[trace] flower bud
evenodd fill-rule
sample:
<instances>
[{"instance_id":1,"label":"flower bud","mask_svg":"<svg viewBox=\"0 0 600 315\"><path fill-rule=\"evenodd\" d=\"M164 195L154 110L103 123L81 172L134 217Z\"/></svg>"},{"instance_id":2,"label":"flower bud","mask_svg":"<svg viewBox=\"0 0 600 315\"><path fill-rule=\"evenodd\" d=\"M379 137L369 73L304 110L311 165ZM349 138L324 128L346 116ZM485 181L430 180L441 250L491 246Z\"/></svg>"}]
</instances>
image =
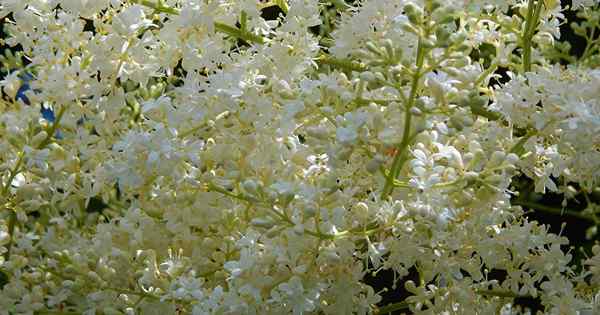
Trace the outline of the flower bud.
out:
<instances>
[{"instance_id":1,"label":"flower bud","mask_svg":"<svg viewBox=\"0 0 600 315\"><path fill-rule=\"evenodd\" d=\"M375 81L375 76L372 72L368 71L364 71L366 72L362 72L359 76L360 79L366 81L366 82L370 82Z\"/></svg>"},{"instance_id":2,"label":"flower bud","mask_svg":"<svg viewBox=\"0 0 600 315\"><path fill-rule=\"evenodd\" d=\"M390 60L397 60L396 51L396 50L393 45L393 42L389 39L385 39L383 42L383 46L387 55L387 58Z\"/></svg>"},{"instance_id":3,"label":"flower bud","mask_svg":"<svg viewBox=\"0 0 600 315\"><path fill-rule=\"evenodd\" d=\"M304 229L305 231L303 224L297 224L292 228L293 232L297 235L304 235Z\"/></svg>"},{"instance_id":4,"label":"flower bud","mask_svg":"<svg viewBox=\"0 0 600 315\"><path fill-rule=\"evenodd\" d=\"M463 32L459 32L451 34L449 40L455 45L459 45L465 42L467 35Z\"/></svg>"},{"instance_id":5,"label":"flower bud","mask_svg":"<svg viewBox=\"0 0 600 315\"><path fill-rule=\"evenodd\" d=\"M450 121L449 122L451 127L452 127L460 131L464 129L463 120L462 122L462 117L461 117L457 115L454 115L450 117Z\"/></svg>"},{"instance_id":6,"label":"flower bud","mask_svg":"<svg viewBox=\"0 0 600 315\"><path fill-rule=\"evenodd\" d=\"M32 138L31 143L33 147L39 147L42 143L47 137L48 135L46 131L42 130Z\"/></svg>"},{"instance_id":7,"label":"flower bud","mask_svg":"<svg viewBox=\"0 0 600 315\"><path fill-rule=\"evenodd\" d=\"M368 50L360 49L359 49L355 52L354 52L353 56L359 59L369 59L371 58L371 54Z\"/></svg>"},{"instance_id":8,"label":"flower bud","mask_svg":"<svg viewBox=\"0 0 600 315\"><path fill-rule=\"evenodd\" d=\"M405 23L401 25L402 30L408 33L414 34L417 35L419 34L419 30L416 29L412 24L408 23Z\"/></svg>"},{"instance_id":9,"label":"flower bud","mask_svg":"<svg viewBox=\"0 0 600 315\"><path fill-rule=\"evenodd\" d=\"M374 159L369 160L365 166L367 171L372 174L376 173L378 171L382 164L382 162L381 160L377 158L372 158Z\"/></svg>"},{"instance_id":10,"label":"flower bud","mask_svg":"<svg viewBox=\"0 0 600 315\"><path fill-rule=\"evenodd\" d=\"M436 46L435 45L434 41L428 38L424 39L422 39L421 42L422 47L429 49L430 49Z\"/></svg>"},{"instance_id":11,"label":"flower bud","mask_svg":"<svg viewBox=\"0 0 600 315\"><path fill-rule=\"evenodd\" d=\"M512 153L510 153L506 156L506 160L508 164L514 165L518 163L519 162L519 158L516 154Z\"/></svg>"},{"instance_id":12,"label":"flower bud","mask_svg":"<svg viewBox=\"0 0 600 315\"><path fill-rule=\"evenodd\" d=\"M376 55L381 57L382 55L383 57L383 52L372 42L370 41L366 43L365 46L367 49L367 50Z\"/></svg>"},{"instance_id":13,"label":"flower bud","mask_svg":"<svg viewBox=\"0 0 600 315\"><path fill-rule=\"evenodd\" d=\"M450 37L451 34L450 33L446 28L440 27L436 29L436 38L438 46L440 46L444 47L448 45L448 41Z\"/></svg>"},{"instance_id":14,"label":"flower bud","mask_svg":"<svg viewBox=\"0 0 600 315\"><path fill-rule=\"evenodd\" d=\"M336 159L343 160L348 160L350 157L352 153L352 149L351 147L343 146L341 147L339 147L336 153Z\"/></svg>"},{"instance_id":15,"label":"flower bud","mask_svg":"<svg viewBox=\"0 0 600 315\"><path fill-rule=\"evenodd\" d=\"M435 11L435 13L434 17L437 25L441 25L450 23L454 21L456 17L455 16L456 12L450 7L446 7Z\"/></svg>"},{"instance_id":16,"label":"flower bud","mask_svg":"<svg viewBox=\"0 0 600 315\"><path fill-rule=\"evenodd\" d=\"M251 179L246 179L242 184L242 188L248 193L252 195L257 196L259 193L259 184L255 181Z\"/></svg>"},{"instance_id":17,"label":"flower bud","mask_svg":"<svg viewBox=\"0 0 600 315\"><path fill-rule=\"evenodd\" d=\"M429 12L433 12L435 11L442 6L441 2L438 0L429 0L425 2L427 6L427 8Z\"/></svg>"},{"instance_id":18,"label":"flower bud","mask_svg":"<svg viewBox=\"0 0 600 315\"><path fill-rule=\"evenodd\" d=\"M319 255L322 257L326 260L327 263L334 265L338 264L341 260L341 259L338 253L332 250L328 250L323 252Z\"/></svg>"},{"instance_id":19,"label":"flower bud","mask_svg":"<svg viewBox=\"0 0 600 315\"><path fill-rule=\"evenodd\" d=\"M511 176L515 175L517 171L517 167L516 167L513 165L509 165L505 167L506 174L510 176Z\"/></svg>"},{"instance_id":20,"label":"flower bud","mask_svg":"<svg viewBox=\"0 0 600 315\"><path fill-rule=\"evenodd\" d=\"M360 221L366 221L369 217L369 209L367 204L363 202L359 202L353 206L354 210L354 211L357 217Z\"/></svg>"},{"instance_id":21,"label":"flower bud","mask_svg":"<svg viewBox=\"0 0 600 315\"><path fill-rule=\"evenodd\" d=\"M415 281L409 280L405 282L405 289L410 292L413 293L417 293L417 288L414 282Z\"/></svg>"},{"instance_id":22,"label":"flower bud","mask_svg":"<svg viewBox=\"0 0 600 315\"><path fill-rule=\"evenodd\" d=\"M416 116L420 116L422 115L422 111L417 107L414 106L410 108L411 115L412 114Z\"/></svg>"},{"instance_id":23,"label":"flower bud","mask_svg":"<svg viewBox=\"0 0 600 315\"><path fill-rule=\"evenodd\" d=\"M383 73L379 72L376 72L374 73L375 77L375 81L380 82L385 82L386 80L385 75L384 77Z\"/></svg>"},{"instance_id":24,"label":"flower bud","mask_svg":"<svg viewBox=\"0 0 600 315\"><path fill-rule=\"evenodd\" d=\"M394 66L389 69L392 75L397 76L402 74L404 67L403 68L402 64L399 64Z\"/></svg>"},{"instance_id":25,"label":"flower bud","mask_svg":"<svg viewBox=\"0 0 600 315\"><path fill-rule=\"evenodd\" d=\"M414 3L409 3L404 6L404 10L406 15L408 19L412 24L417 25L421 24L423 19L423 13L421 9L413 4Z\"/></svg>"},{"instance_id":26,"label":"flower bud","mask_svg":"<svg viewBox=\"0 0 600 315\"><path fill-rule=\"evenodd\" d=\"M504 180L505 177L501 175L497 174L489 176L485 180L493 186L497 186L501 184Z\"/></svg>"},{"instance_id":27,"label":"flower bud","mask_svg":"<svg viewBox=\"0 0 600 315\"><path fill-rule=\"evenodd\" d=\"M164 90L165 86L165 84L161 82L160 82L152 86L151 87L149 93L150 93L150 97L155 99L159 98L162 94Z\"/></svg>"},{"instance_id":28,"label":"flower bud","mask_svg":"<svg viewBox=\"0 0 600 315\"><path fill-rule=\"evenodd\" d=\"M274 222L272 220L265 218L255 218L251 220L250 224L255 227L260 228L269 229L273 227L274 226Z\"/></svg>"},{"instance_id":29,"label":"flower bud","mask_svg":"<svg viewBox=\"0 0 600 315\"><path fill-rule=\"evenodd\" d=\"M469 172L465 172L464 177L467 181L473 181L478 179L479 178L479 174L477 172L471 171L467 171Z\"/></svg>"},{"instance_id":30,"label":"flower bud","mask_svg":"<svg viewBox=\"0 0 600 315\"><path fill-rule=\"evenodd\" d=\"M310 205L303 208L303 212L306 217L308 218L312 217L316 215L317 211L316 207Z\"/></svg>"},{"instance_id":31,"label":"flower bud","mask_svg":"<svg viewBox=\"0 0 600 315\"><path fill-rule=\"evenodd\" d=\"M488 164L485 166L488 168L493 168L501 165L504 161L506 157L506 153L505 153L501 151L495 151L490 158Z\"/></svg>"}]
</instances>

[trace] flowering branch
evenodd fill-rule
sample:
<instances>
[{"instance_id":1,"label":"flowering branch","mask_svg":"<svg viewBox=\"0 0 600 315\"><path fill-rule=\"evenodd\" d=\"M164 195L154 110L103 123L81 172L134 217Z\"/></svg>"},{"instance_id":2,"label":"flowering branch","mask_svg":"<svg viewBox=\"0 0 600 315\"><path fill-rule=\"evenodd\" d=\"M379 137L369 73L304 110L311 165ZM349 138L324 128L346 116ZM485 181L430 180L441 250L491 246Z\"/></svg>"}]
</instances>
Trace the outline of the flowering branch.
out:
<instances>
[{"instance_id":1,"label":"flowering branch","mask_svg":"<svg viewBox=\"0 0 600 315\"><path fill-rule=\"evenodd\" d=\"M219 22L214 22L215 29L218 31L228 35L242 40L248 42L256 43L260 44L264 44L265 42L264 38L262 37L246 31L245 29L241 29ZM162 3L156 3L152 1L146 0L130 0L136 3L153 9L157 12L170 14L175 15L180 15L180 10L162 5Z\"/></svg>"},{"instance_id":2,"label":"flowering branch","mask_svg":"<svg viewBox=\"0 0 600 315\"><path fill-rule=\"evenodd\" d=\"M522 63L524 72L528 72L531 71L531 61L532 39L539 22L539 18L543 3L543 0L538 0L536 4L534 4L535 0L529 0L526 21L524 33L522 37L523 51L523 58Z\"/></svg>"},{"instance_id":3,"label":"flowering branch","mask_svg":"<svg viewBox=\"0 0 600 315\"><path fill-rule=\"evenodd\" d=\"M410 305L408 302L404 301L401 302L393 303L377 309L374 313L376 315L382 314L380 315L391 313L400 310L408 309Z\"/></svg>"},{"instance_id":4,"label":"flowering branch","mask_svg":"<svg viewBox=\"0 0 600 315\"><path fill-rule=\"evenodd\" d=\"M333 66L349 71L355 71L359 72L366 71L367 67L363 63L341 59L334 58L330 56L324 54L315 59L320 63Z\"/></svg>"},{"instance_id":5,"label":"flowering branch","mask_svg":"<svg viewBox=\"0 0 600 315\"><path fill-rule=\"evenodd\" d=\"M45 137L35 149L41 150L45 148L51 141L59 127L62 118L66 110L66 106L62 106L57 116L51 126L47 129ZM11 184L15 177L21 172L21 168L24 160L24 150L21 150L18 154L17 162L11 170L7 181L0 192L1 200L5 200ZM9 229L8 234L8 243L6 246L7 249L5 253L6 260L9 258L13 242L13 235L17 220L16 212L15 214L13 210L10 215L8 225Z\"/></svg>"},{"instance_id":6,"label":"flowering branch","mask_svg":"<svg viewBox=\"0 0 600 315\"><path fill-rule=\"evenodd\" d=\"M288 226L292 227L297 225L283 212L278 210L270 203L242 194L237 194L232 192L211 182L206 185L208 191L214 191L235 199L247 202L251 204L257 204L265 206L266 208ZM368 230L362 227L353 228L334 234L328 234L318 231L314 231L305 229L304 232L309 235L324 240L330 239L329 240L342 238L350 236L365 236L380 232L381 232L392 227L393 226L385 226L379 227L370 225Z\"/></svg>"},{"instance_id":7,"label":"flowering branch","mask_svg":"<svg viewBox=\"0 0 600 315\"><path fill-rule=\"evenodd\" d=\"M476 290L475 293L482 296L492 296L504 298L534 298L530 295L525 295L515 294L514 292L501 290ZM406 301L401 302L393 303L377 309L375 310L374 314L378 315L382 315L394 312L400 310L409 309L410 303Z\"/></svg>"},{"instance_id":8,"label":"flowering branch","mask_svg":"<svg viewBox=\"0 0 600 315\"><path fill-rule=\"evenodd\" d=\"M409 144L412 115L411 109L415 103L420 80L423 73L421 72L424 64L425 55L426 51L421 39L420 38L417 46L416 69L413 74L411 88L407 103L405 107L405 115L403 135L400 145L398 146L397 153L394 159L389 173L386 179L384 187L380 197L385 200L390 195L394 188L394 182L407 158L406 148L407 148Z\"/></svg>"}]
</instances>

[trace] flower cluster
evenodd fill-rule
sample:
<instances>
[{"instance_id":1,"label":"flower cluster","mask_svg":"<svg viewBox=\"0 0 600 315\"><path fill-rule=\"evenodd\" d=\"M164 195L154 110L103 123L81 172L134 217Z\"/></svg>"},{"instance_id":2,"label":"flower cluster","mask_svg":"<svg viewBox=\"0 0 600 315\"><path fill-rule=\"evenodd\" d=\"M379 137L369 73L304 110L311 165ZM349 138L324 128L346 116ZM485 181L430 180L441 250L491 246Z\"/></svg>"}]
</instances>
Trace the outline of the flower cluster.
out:
<instances>
[{"instance_id":1,"label":"flower cluster","mask_svg":"<svg viewBox=\"0 0 600 315\"><path fill-rule=\"evenodd\" d=\"M600 8L596 0L574 1L568 8L555 1L372 0L355 2L303 0L274 1L224 0L0 0L7 45L19 46L28 65L17 67L3 58L8 74L0 83L3 94L0 110L0 314L381 314L404 309L416 314L526 314L520 299L534 299L546 314L594 314L600 310L600 246L579 263L567 249L570 240L527 218L523 206L534 206L512 184L520 174L534 181L536 193L563 192L567 200L580 190L587 197L600 186L600 59L597 54ZM591 30L583 56L563 55L559 27L567 10L577 10L586 22L573 28ZM407 291L406 299L382 306L382 296L366 280L367 276L385 270L394 272L394 285ZM576 215L597 223L600 208L588 197L587 210ZM268 20L265 9L278 9L279 15Z\"/></svg>"}]
</instances>

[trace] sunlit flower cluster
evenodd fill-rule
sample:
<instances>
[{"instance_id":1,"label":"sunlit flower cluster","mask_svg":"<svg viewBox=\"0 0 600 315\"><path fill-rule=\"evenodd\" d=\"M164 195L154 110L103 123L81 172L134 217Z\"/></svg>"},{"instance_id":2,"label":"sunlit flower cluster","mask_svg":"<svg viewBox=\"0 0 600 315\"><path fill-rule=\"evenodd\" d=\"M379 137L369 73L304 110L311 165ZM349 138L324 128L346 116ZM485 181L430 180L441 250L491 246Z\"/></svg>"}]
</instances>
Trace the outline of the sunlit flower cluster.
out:
<instances>
[{"instance_id":1,"label":"sunlit flower cluster","mask_svg":"<svg viewBox=\"0 0 600 315\"><path fill-rule=\"evenodd\" d=\"M592 34L582 56L563 55L558 43L566 10L579 10L586 27L600 28L600 8L596 0L574 1L571 7L561 7L560 1L367 0L359 1L150 0L0 0L0 17L5 17L6 44L23 49L18 56L27 63L3 61L8 73L0 83L3 95L0 111L0 314L383 314L397 310L419 314L529 314L519 299L535 299L546 314L597 314L600 310L600 245L596 245L582 262L575 262L566 237L550 233L548 227L528 219L522 206L528 203L513 184L521 174L535 182L535 192L592 193L600 183L600 40ZM404 288L408 296L395 304L381 305L382 296L364 279L384 269L394 272L394 285L387 290ZM591 202L583 216L598 223L599 207ZM266 20L262 11L276 7L280 15Z\"/></svg>"}]
</instances>

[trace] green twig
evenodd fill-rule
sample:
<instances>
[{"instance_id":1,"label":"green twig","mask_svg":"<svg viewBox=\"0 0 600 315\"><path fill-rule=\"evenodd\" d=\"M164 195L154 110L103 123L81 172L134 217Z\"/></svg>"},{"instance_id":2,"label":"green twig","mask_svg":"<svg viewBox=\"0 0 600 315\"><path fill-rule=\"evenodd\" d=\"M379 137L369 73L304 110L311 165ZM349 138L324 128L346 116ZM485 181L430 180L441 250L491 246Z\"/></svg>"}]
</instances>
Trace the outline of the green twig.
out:
<instances>
[{"instance_id":1,"label":"green twig","mask_svg":"<svg viewBox=\"0 0 600 315\"><path fill-rule=\"evenodd\" d=\"M592 215L589 215L579 212L556 208L545 205L530 201L515 200L511 202L513 206L514 205L523 206L537 211L541 211L555 215L560 216L566 215L588 221L596 224L600 223L598 218Z\"/></svg>"},{"instance_id":2,"label":"green twig","mask_svg":"<svg viewBox=\"0 0 600 315\"><path fill-rule=\"evenodd\" d=\"M410 304L405 301L389 304L376 310L376 311L373 313L377 315L381 314L382 315L394 312L395 311L401 310L408 309Z\"/></svg>"},{"instance_id":3,"label":"green twig","mask_svg":"<svg viewBox=\"0 0 600 315\"><path fill-rule=\"evenodd\" d=\"M13 167L9 172L9 177L7 181L3 187L2 186L1 196L4 197L16 175L20 172L20 168L24 160L24 151L20 151L17 158L17 161Z\"/></svg>"},{"instance_id":4,"label":"green twig","mask_svg":"<svg viewBox=\"0 0 600 315\"><path fill-rule=\"evenodd\" d=\"M367 66L363 63L355 62L347 60L334 58L326 55L322 55L315 60L321 64L329 65L349 71L353 71L362 72L367 70Z\"/></svg>"},{"instance_id":5,"label":"green twig","mask_svg":"<svg viewBox=\"0 0 600 315\"><path fill-rule=\"evenodd\" d=\"M495 72L498 67L499 63L498 60L495 60L491 65L480 74L474 83L474 86L477 87L486 79Z\"/></svg>"},{"instance_id":6,"label":"green twig","mask_svg":"<svg viewBox=\"0 0 600 315\"><path fill-rule=\"evenodd\" d=\"M235 27L230 26L219 22L215 22L214 25L216 30L220 32L228 35L242 40L246 42L251 42L255 43L264 44L264 39L260 36L247 32L243 32L243 31Z\"/></svg>"},{"instance_id":7,"label":"green twig","mask_svg":"<svg viewBox=\"0 0 600 315\"><path fill-rule=\"evenodd\" d=\"M475 293L479 295L486 296L492 296L508 298L517 298L530 299L534 298L533 296L529 295L517 294L511 291L497 290L476 290Z\"/></svg>"},{"instance_id":8,"label":"green twig","mask_svg":"<svg viewBox=\"0 0 600 315\"><path fill-rule=\"evenodd\" d=\"M387 178L381 195L381 199L385 199L390 195L394 188L394 181L398 175L406 159L407 153L405 152L410 142L410 133L412 117L411 109L415 103L421 77L425 56L425 50L420 39L419 39L417 51L416 69L412 77L412 83L408 101L405 107L405 117L403 135L400 145L398 147L397 153L393 161L390 173Z\"/></svg>"},{"instance_id":9,"label":"green twig","mask_svg":"<svg viewBox=\"0 0 600 315\"><path fill-rule=\"evenodd\" d=\"M535 129L530 131L524 136L511 148L510 153L514 153L518 155L519 156L524 153L523 152L524 146L527 141L532 137L537 134L537 129L536 131Z\"/></svg>"},{"instance_id":10,"label":"green twig","mask_svg":"<svg viewBox=\"0 0 600 315\"><path fill-rule=\"evenodd\" d=\"M524 72L531 72L531 61L532 39L536 29L538 25L540 13L542 8L543 2L542 0L538 0L534 6L534 0L529 0L525 28L524 33L522 37L523 53L522 62Z\"/></svg>"},{"instance_id":11,"label":"green twig","mask_svg":"<svg viewBox=\"0 0 600 315\"><path fill-rule=\"evenodd\" d=\"M160 5L159 4L152 1L144 0L132 0L133 3L136 3L153 9L157 12L161 13L165 13L174 15L178 15L180 14L180 10L173 8Z\"/></svg>"},{"instance_id":12,"label":"green twig","mask_svg":"<svg viewBox=\"0 0 600 315\"><path fill-rule=\"evenodd\" d=\"M15 228L17 222L17 216L15 212L11 211L8 224L8 236L9 234L8 242L6 246L5 259L7 261L9 260L13 243L13 236Z\"/></svg>"},{"instance_id":13,"label":"green twig","mask_svg":"<svg viewBox=\"0 0 600 315\"><path fill-rule=\"evenodd\" d=\"M66 111L66 106L62 106L57 115L54 122L48 130L46 131L47 133L46 137L43 140L37 147L38 151L46 147L51 141L60 125L60 122Z\"/></svg>"}]
</instances>

